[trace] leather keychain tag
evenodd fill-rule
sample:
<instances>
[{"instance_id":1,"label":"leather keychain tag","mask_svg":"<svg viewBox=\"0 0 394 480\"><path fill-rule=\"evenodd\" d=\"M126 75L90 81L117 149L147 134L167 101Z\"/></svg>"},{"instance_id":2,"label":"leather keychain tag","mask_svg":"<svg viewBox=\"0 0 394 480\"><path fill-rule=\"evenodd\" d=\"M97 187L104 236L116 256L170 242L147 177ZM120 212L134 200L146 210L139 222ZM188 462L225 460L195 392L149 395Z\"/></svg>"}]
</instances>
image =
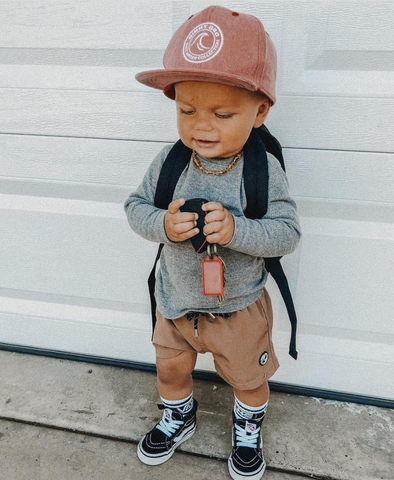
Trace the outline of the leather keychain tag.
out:
<instances>
[{"instance_id":1,"label":"leather keychain tag","mask_svg":"<svg viewBox=\"0 0 394 480\"><path fill-rule=\"evenodd\" d=\"M211 257L207 255L202 261L202 275L203 295L208 296L224 296L224 274L223 263L221 259L215 255Z\"/></svg>"},{"instance_id":2,"label":"leather keychain tag","mask_svg":"<svg viewBox=\"0 0 394 480\"><path fill-rule=\"evenodd\" d=\"M208 244L207 249L208 253L202 261L202 275L203 295L208 296L217 296L218 300L218 304L220 307L224 299L224 289L225 279L224 275L225 267L223 260L217 255L217 249L216 244L212 245ZM213 248L213 254L211 251Z\"/></svg>"}]
</instances>

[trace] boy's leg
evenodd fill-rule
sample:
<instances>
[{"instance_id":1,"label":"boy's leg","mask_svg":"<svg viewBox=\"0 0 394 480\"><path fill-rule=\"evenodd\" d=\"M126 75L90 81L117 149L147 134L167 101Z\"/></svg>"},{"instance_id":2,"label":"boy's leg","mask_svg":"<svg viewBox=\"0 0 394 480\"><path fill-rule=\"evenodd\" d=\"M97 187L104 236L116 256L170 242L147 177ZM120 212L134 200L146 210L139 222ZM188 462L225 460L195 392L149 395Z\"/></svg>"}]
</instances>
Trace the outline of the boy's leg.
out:
<instances>
[{"instance_id":1,"label":"boy's leg","mask_svg":"<svg viewBox=\"0 0 394 480\"><path fill-rule=\"evenodd\" d=\"M183 350L178 356L167 358L157 358L156 362L157 368L158 389L163 404L158 407L164 410L162 418L151 431L146 434L138 445L138 457L144 463L150 465L159 465L170 459L176 448L194 434L196 427L196 421L197 401L193 399L193 383L191 375L195 365L197 353Z\"/></svg>"},{"instance_id":2,"label":"boy's leg","mask_svg":"<svg viewBox=\"0 0 394 480\"><path fill-rule=\"evenodd\" d=\"M178 400L190 395L193 389L193 382L192 375L195 365L197 356L196 352L184 351L179 355L172 358L156 358L158 388L160 396L169 400Z\"/></svg>"},{"instance_id":3,"label":"boy's leg","mask_svg":"<svg viewBox=\"0 0 394 480\"><path fill-rule=\"evenodd\" d=\"M261 386L252 390L241 390L234 388L235 401L233 413L233 449L228 461L229 470L231 477L235 480L245 479L254 480L260 480L264 473L266 466L262 451L263 444L261 430L261 426L265 416L268 404L269 396L269 390L268 383L264 382Z\"/></svg>"},{"instance_id":4,"label":"boy's leg","mask_svg":"<svg viewBox=\"0 0 394 480\"><path fill-rule=\"evenodd\" d=\"M268 387L268 382L264 382L261 386L255 389L251 390L241 390L234 388L233 389L235 395L241 402L252 407L257 407L263 405L268 402L270 394L269 385Z\"/></svg>"},{"instance_id":5,"label":"boy's leg","mask_svg":"<svg viewBox=\"0 0 394 480\"><path fill-rule=\"evenodd\" d=\"M261 296L255 303L244 309L233 313L229 318L222 319L217 317L214 322L205 325L201 330L205 335L201 340L214 355L216 369L220 376L233 387L235 396L235 406L233 414L233 449L229 459L229 469L231 477L237 480L241 479L258 480L262 478L266 465L263 457L262 448L261 427L269 397L268 380L275 372L279 366L272 343L272 308L268 292L264 289Z\"/></svg>"}]
</instances>

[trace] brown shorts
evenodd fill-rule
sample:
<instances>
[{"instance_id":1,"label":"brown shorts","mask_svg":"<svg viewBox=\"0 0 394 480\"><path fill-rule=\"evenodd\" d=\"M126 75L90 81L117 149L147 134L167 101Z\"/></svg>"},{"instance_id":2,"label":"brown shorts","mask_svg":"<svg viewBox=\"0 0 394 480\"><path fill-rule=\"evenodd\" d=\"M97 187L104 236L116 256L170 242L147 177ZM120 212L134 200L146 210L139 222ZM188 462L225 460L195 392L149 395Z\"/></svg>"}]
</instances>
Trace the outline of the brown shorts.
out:
<instances>
[{"instance_id":1,"label":"brown shorts","mask_svg":"<svg viewBox=\"0 0 394 480\"><path fill-rule=\"evenodd\" d=\"M251 390L259 387L273 375L279 366L272 342L272 325L273 321L271 301L268 292L264 289L261 297L255 303L244 309L233 313L229 318L217 317L213 320L210 316L200 315L198 322L198 338L194 332L194 322L186 320L186 316L173 320L166 319L157 311L157 322L154 332L153 340L157 358L173 358L185 351L204 353L210 351L213 355L216 371L228 384L240 390Z\"/></svg>"}]
</instances>

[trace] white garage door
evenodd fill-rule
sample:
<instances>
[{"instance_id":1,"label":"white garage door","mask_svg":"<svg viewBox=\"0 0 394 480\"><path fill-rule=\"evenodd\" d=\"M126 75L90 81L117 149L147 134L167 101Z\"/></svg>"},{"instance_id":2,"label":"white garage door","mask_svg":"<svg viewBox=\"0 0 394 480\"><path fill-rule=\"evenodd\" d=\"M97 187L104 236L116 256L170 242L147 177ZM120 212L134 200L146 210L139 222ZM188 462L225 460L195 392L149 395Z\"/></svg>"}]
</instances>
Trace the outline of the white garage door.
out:
<instances>
[{"instance_id":1,"label":"white garage door","mask_svg":"<svg viewBox=\"0 0 394 480\"><path fill-rule=\"evenodd\" d=\"M160 66L163 51L174 30L189 16L212 2L96 1L7 1L0 2L0 221L2 236L0 255L0 343L148 363L155 362L150 340L149 301L145 282L157 247L138 238L129 229L122 206L130 191L137 186L154 154L177 137L173 102L134 81L135 72ZM394 154L394 71L393 2L305 2L280 0L259 2L214 2L259 16L277 45L279 60L278 101L266 124L284 145L292 193L298 202L303 231L302 245L285 260L299 315L299 359L296 363L287 354L290 326L274 285L270 285L277 315L275 337L281 367L274 381L394 400L394 298L392 294L394 262ZM212 370L211 359L202 355L198 368Z\"/></svg>"}]
</instances>

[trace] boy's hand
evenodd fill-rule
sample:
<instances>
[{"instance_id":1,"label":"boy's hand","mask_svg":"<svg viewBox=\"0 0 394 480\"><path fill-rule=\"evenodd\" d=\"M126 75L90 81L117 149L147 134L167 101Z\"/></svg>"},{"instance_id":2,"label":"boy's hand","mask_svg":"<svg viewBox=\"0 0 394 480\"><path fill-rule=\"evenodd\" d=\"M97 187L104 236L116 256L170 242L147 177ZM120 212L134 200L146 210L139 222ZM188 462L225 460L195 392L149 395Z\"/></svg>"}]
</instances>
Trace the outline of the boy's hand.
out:
<instances>
[{"instance_id":1,"label":"boy's hand","mask_svg":"<svg viewBox=\"0 0 394 480\"><path fill-rule=\"evenodd\" d=\"M196 228L198 215L196 213L186 212L182 212L178 209L185 203L185 199L178 199L173 201L168 205L168 210L165 216L165 230L168 238L174 242L181 242L189 239L194 236L200 231Z\"/></svg>"},{"instance_id":2,"label":"boy's hand","mask_svg":"<svg viewBox=\"0 0 394 480\"><path fill-rule=\"evenodd\" d=\"M203 231L209 243L217 243L221 245L224 245L230 242L234 233L234 220L232 214L218 202L208 202L201 207L206 212L205 221L206 224Z\"/></svg>"}]
</instances>

